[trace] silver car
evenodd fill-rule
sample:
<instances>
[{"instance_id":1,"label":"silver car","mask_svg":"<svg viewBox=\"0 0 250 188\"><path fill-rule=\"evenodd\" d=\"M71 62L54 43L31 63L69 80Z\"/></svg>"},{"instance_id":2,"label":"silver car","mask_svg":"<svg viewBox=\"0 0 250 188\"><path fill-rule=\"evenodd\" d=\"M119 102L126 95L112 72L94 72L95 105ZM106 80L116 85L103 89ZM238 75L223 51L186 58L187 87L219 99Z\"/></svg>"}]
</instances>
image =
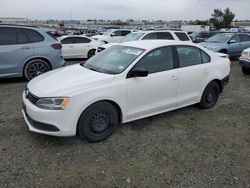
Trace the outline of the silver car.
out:
<instances>
[{"instance_id":1,"label":"silver car","mask_svg":"<svg viewBox=\"0 0 250 188\"><path fill-rule=\"evenodd\" d=\"M64 66L65 61L63 59L61 50L62 46L61 43L48 34L44 29L30 26L7 25L0 24L0 78L17 77L25 77L28 81L35 77L48 71L54 69Z\"/></svg>"}]
</instances>

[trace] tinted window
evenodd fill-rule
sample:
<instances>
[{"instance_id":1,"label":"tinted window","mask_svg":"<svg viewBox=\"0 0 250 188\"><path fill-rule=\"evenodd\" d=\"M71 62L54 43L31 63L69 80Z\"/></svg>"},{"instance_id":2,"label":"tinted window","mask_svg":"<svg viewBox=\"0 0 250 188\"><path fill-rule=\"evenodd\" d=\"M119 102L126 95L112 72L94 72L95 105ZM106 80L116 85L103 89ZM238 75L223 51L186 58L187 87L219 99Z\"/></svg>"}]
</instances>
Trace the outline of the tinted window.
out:
<instances>
[{"instance_id":1,"label":"tinted window","mask_svg":"<svg viewBox=\"0 0 250 188\"><path fill-rule=\"evenodd\" d=\"M157 39L157 37L156 33L149 33L151 34L147 34L142 40L150 40Z\"/></svg>"},{"instance_id":2,"label":"tinted window","mask_svg":"<svg viewBox=\"0 0 250 188\"><path fill-rule=\"evenodd\" d=\"M10 45L15 44L17 43L16 38L16 29L12 28L0 28L0 45Z\"/></svg>"},{"instance_id":3,"label":"tinted window","mask_svg":"<svg viewBox=\"0 0 250 188\"><path fill-rule=\"evenodd\" d=\"M125 36L131 33L131 31L127 30L123 30L125 31L121 31L121 36Z\"/></svg>"},{"instance_id":4,"label":"tinted window","mask_svg":"<svg viewBox=\"0 0 250 188\"><path fill-rule=\"evenodd\" d=\"M76 37L74 43L90 43L91 40L87 38L80 37Z\"/></svg>"},{"instance_id":5,"label":"tinted window","mask_svg":"<svg viewBox=\"0 0 250 188\"><path fill-rule=\"evenodd\" d=\"M111 34L111 37L113 33L115 37L116 36L121 36L121 31L119 30L120 31L116 31Z\"/></svg>"},{"instance_id":6,"label":"tinted window","mask_svg":"<svg viewBox=\"0 0 250 188\"><path fill-rule=\"evenodd\" d=\"M174 40L174 39L171 33L167 32L158 32L157 35L157 39L163 39L170 40Z\"/></svg>"},{"instance_id":7,"label":"tinted window","mask_svg":"<svg viewBox=\"0 0 250 188\"><path fill-rule=\"evenodd\" d=\"M201 50L202 61L203 63L207 63L210 62L210 56L204 52L202 51Z\"/></svg>"},{"instance_id":8,"label":"tinted window","mask_svg":"<svg viewBox=\"0 0 250 188\"><path fill-rule=\"evenodd\" d=\"M25 44L30 43L27 37L23 31L23 29L17 29L17 43L20 44Z\"/></svg>"},{"instance_id":9,"label":"tinted window","mask_svg":"<svg viewBox=\"0 0 250 188\"><path fill-rule=\"evenodd\" d=\"M74 42L74 38L72 37L68 37L70 38L66 38L61 41L62 44L73 44Z\"/></svg>"},{"instance_id":10,"label":"tinted window","mask_svg":"<svg viewBox=\"0 0 250 188\"><path fill-rule=\"evenodd\" d=\"M184 46L177 46L177 50L179 61L180 67L184 67L194 65L201 64L202 62L201 53L199 49L194 47Z\"/></svg>"},{"instance_id":11,"label":"tinted window","mask_svg":"<svg viewBox=\"0 0 250 188\"><path fill-rule=\"evenodd\" d=\"M176 36L180 39L178 40L185 41L189 41L190 40L188 36L187 37L186 33L180 32L175 32ZM205 37L206 37L206 36L205 35Z\"/></svg>"},{"instance_id":12,"label":"tinted window","mask_svg":"<svg viewBox=\"0 0 250 188\"><path fill-rule=\"evenodd\" d=\"M239 35L234 35L236 36L231 37L230 41L234 40L237 44L238 43L240 42L240 38Z\"/></svg>"},{"instance_id":13,"label":"tinted window","mask_svg":"<svg viewBox=\"0 0 250 188\"><path fill-rule=\"evenodd\" d=\"M164 47L152 51L150 52L141 59L136 65L136 67L140 68L144 68L150 72L148 73L154 73L164 71L166 70L173 69L174 65L173 64L173 54L172 47Z\"/></svg>"},{"instance_id":14,"label":"tinted window","mask_svg":"<svg viewBox=\"0 0 250 188\"><path fill-rule=\"evenodd\" d=\"M240 41L242 42L246 42L250 41L250 36L248 35L240 35Z\"/></svg>"},{"instance_id":15,"label":"tinted window","mask_svg":"<svg viewBox=\"0 0 250 188\"><path fill-rule=\"evenodd\" d=\"M29 29L22 29L28 39L31 43L40 42L44 40L44 37L37 32L33 30Z\"/></svg>"}]
</instances>

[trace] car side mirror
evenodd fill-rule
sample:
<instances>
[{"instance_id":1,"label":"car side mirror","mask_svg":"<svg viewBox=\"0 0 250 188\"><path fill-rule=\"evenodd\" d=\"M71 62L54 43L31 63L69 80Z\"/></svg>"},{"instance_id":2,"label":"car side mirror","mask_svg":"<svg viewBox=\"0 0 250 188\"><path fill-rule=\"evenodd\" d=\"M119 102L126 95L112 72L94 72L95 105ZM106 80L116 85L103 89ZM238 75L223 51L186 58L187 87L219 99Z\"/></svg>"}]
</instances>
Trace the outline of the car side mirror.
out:
<instances>
[{"instance_id":1,"label":"car side mirror","mask_svg":"<svg viewBox=\"0 0 250 188\"><path fill-rule=\"evenodd\" d=\"M149 71L144 68L135 68L133 69L128 73L127 78L140 77L147 77L149 73Z\"/></svg>"},{"instance_id":2,"label":"car side mirror","mask_svg":"<svg viewBox=\"0 0 250 188\"><path fill-rule=\"evenodd\" d=\"M230 39L229 44L236 43L236 40L231 40Z\"/></svg>"},{"instance_id":3,"label":"car side mirror","mask_svg":"<svg viewBox=\"0 0 250 188\"><path fill-rule=\"evenodd\" d=\"M111 37L117 36L115 33L113 33L112 32Z\"/></svg>"}]
</instances>

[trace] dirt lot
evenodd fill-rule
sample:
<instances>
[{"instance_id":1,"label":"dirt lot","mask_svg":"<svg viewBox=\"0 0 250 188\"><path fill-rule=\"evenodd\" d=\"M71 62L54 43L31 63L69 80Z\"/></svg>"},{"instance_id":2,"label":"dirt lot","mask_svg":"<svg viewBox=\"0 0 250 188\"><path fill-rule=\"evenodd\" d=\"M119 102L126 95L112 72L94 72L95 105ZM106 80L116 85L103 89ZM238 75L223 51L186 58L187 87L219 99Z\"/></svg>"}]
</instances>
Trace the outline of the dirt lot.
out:
<instances>
[{"instance_id":1,"label":"dirt lot","mask_svg":"<svg viewBox=\"0 0 250 188\"><path fill-rule=\"evenodd\" d=\"M229 85L227 85L216 106L210 110L200 110L193 106L130 123L121 125L110 139L100 143L90 143L83 141L78 137L65 138L51 137L29 132L21 113L21 94L27 83L20 79L0 80L0 187L111 187L220 187L231 187L250 188L250 77L242 74L237 64L233 69Z\"/></svg>"}]
</instances>

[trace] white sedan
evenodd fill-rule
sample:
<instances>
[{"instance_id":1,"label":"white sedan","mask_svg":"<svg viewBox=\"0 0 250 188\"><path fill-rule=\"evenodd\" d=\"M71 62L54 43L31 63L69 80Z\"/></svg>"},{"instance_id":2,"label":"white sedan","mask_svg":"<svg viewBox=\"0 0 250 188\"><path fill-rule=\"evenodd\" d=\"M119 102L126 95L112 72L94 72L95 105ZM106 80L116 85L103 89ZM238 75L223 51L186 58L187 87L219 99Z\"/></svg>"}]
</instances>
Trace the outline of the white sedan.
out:
<instances>
[{"instance_id":1,"label":"white sedan","mask_svg":"<svg viewBox=\"0 0 250 188\"><path fill-rule=\"evenodd\" d=\"M62 43L62 54L65 59L78 58L89 58L95 55L95 51L96 49L101 43L95 40L85 36L72 35L70 36L63 36L57 39Z\"/></svg>"},{"instance_id":2,"label":"white sedan","mask_svg":"<svg viewBox=\"0 0 250 188\"><path fill-rule=\"evenodd\" d=\"M109 137L119 123L124 123L195 104L204 109L210 108L215 105L224 86L229 80L230 66L230 62L228 58L224 58L215 53L195 44L176 41L164 41L160 40L156 41L137 41L120 44L109 48L88 60L85 64L79 64L55 70L44 74L34 79L28 83L27 88L23 94L23 101L24 107L22 112L30 130L38 133L59 136L73 136L78 132L81 137L94 142L103 140Z\"/></svg>"}]
</instances>

